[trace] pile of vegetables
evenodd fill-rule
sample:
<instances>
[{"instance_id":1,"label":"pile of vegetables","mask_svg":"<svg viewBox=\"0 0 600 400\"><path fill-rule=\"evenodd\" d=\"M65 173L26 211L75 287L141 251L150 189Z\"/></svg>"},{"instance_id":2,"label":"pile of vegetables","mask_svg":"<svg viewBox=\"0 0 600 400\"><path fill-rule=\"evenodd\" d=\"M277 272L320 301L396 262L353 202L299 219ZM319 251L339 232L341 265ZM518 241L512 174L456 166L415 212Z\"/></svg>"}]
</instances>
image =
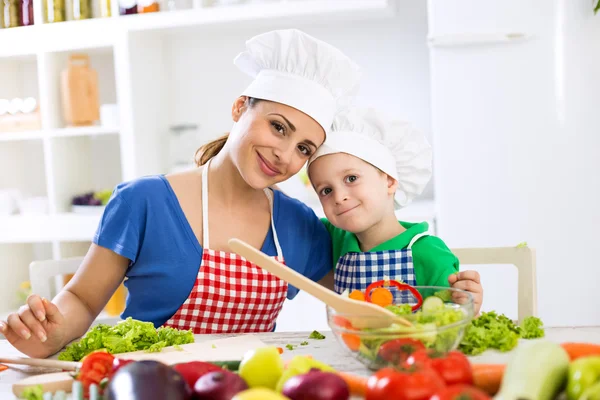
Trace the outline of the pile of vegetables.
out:
<instances>
[{"instance_id":1,"label":"pile of vegetables","mask_svg":"<svg viewBox=\"0 0 600 400\"><path fill-rule=\"evenodd\" d=\"M160 352L164 347L181 345L195 342L192 330L180 330L169 327L160 327L156 329L152 323L135 320L130 317L114 326L100 324L90 329L83 338L67 346L65 350L59 354L58 360L69 361L79 361L88 354L97 350L103 349L112 354L116 354L143 350L150 352Z\"/></svg>"},{"instance_id":2,"label":"pile of vegetables","mask_svg":"<svg viewBox=\"0 0 600 400\"><path fill-rule=\"evenodd\" d=\"M419 339L405 338L382 344L380 354L391 363L367 377L336 371L333 367L305 355L298 355L284 363L279 347L266 347L248 351L240 361L207 362L195 361L168 366L156 361L134 361L118 358L104 351L94 351L83 358L81 367L74 375L73 400L137 400L153 398L180 400L349 400L350 396L368 400L396 399L401 400L490 400L492 396L504 400L554 400L560 398L568 400L594 400L600 398L600 345L579 343L556 343L540 340L519 346L507 364L472 364L461 351L439 352L424 345ZM25 394L27 400L65 399L61 396L45 397L40 387L30 387Z\"/></svg>"}]
</instances>

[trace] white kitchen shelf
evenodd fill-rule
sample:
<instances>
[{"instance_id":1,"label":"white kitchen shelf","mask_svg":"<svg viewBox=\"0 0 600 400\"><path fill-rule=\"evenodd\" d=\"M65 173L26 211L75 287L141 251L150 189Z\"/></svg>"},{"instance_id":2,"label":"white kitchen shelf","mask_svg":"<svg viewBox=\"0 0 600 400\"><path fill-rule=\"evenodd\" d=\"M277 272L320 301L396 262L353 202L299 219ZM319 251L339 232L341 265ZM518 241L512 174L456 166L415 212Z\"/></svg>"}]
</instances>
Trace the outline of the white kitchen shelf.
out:
<instances>
[{"instance_id":1,"label":"white kitchen shelf","mask_svg":"<svg viewBox=\"0 0 600 400\"><path fill-rule=\"evenodd\" d=\"M68 137L87 136L115 135L119 134L119 128L111 128L95 126L91 126L89 127L74 127L55 129L45 129L32 131L12 132L0 132L0 142L5 141L13 141L34 140L46 138Z\"/></svg>"},{"instance_id":2,"label":"white kitchen shelf","mask_svg":"<svg viewBox=\"0 0 600 400\"><path fill-rule=\"evenodd\" d=\"M0 30L0 57L8 57L47 52L63 51L112 46L118 40L125 37L128 32L137 31L152 31L179 30L184 28L235 24L237 28L241 24L259 27L269 26L284 21L289 24L323 21L331 22L342 21L358 17L362 19L387 17L393 15L393 3L388 0L316 0L294 1L283 0L278 2L209 7L194 9L122 16L48 24L38 24L31 26Z\"/></svg>"},{"instance_id":3,"label":"white kitchen shelf","mask_svg":"<svg viewBox=\"0 0 600 400\"><path fill-rule=\"evenodd\" d=\"M63 241L90 241L93 237L101 217L100 215L85 215L69 213L62 213L51 215L22 215L0 216L0 243L29 243Z\"/></svg>"}]
</instances>

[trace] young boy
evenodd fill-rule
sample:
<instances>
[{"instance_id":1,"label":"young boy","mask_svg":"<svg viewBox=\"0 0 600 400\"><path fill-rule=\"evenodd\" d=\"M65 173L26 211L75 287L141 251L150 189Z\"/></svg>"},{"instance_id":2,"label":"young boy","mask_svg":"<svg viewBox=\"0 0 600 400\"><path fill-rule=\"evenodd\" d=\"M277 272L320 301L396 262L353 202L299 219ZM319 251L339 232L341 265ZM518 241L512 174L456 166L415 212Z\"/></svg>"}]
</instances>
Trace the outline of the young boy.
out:
<instances>
[{"instance_id":1,"label":"young boy","mask_svg":"<svg viewBox=\"0 0 600 400\"><path fill-rule=\"evenodd\" d=\"M463 271L458 274L459 261L440 238L428 235L428 223L410 223L398 221L394 212L396 208L405 206L424 189L431 176L432 151L424 136L407 124L392 129L372 110L353 110L338 116L326 141L309 160L308 175L323 207L327 219L323 221L332 236L334 271L334 290L339 293L356 290L364 291L369 283L387 278L403 282L410 285L455 287L472 292L474 299L475 315L479 312L483 295L478 273L474 271Z\"/></svg>"}]
</instances>

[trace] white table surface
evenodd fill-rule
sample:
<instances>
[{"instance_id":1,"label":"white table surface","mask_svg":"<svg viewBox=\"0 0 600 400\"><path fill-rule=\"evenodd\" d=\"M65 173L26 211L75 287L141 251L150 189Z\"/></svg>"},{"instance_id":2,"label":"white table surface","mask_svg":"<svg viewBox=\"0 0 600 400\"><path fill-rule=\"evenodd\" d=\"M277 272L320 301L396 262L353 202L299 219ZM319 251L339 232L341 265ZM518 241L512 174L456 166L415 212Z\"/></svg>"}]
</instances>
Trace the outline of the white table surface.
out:
<instances>
[{"instance_id":1,"label":"white table surface","mask_svg":"<svg viewBox=\"0 0 600 400\"><path fill-rule=\"evenodd\" d=\"M307 340L310 332L274 333L257 334L259 338L267 344L284 348L283 359L289 359L298 354L310 354L316 359L331 365L339 370L367 376L371 373L340 346L331 332L322 331L327 338L323 340L310 340L308 346L299 346L292 351L285 350L285 344L299 345L303 341ZM569 341L573 342L600 343L600 327L576 327L574 328L546 328L546 335L544 339L560 343ZM12 366L7 370L0 373L0 400L16 398L12 393L12 384L31 375L55 371L23 366ZM474 363L506 363L513 352L503 353L488 351L483 354L475 357L470 357ZM0 356L23 356L20 352L16 351L6 340L0 340ZM235 335L196 335L196 341L200 342Z\"/></svg>"}]
</instances>

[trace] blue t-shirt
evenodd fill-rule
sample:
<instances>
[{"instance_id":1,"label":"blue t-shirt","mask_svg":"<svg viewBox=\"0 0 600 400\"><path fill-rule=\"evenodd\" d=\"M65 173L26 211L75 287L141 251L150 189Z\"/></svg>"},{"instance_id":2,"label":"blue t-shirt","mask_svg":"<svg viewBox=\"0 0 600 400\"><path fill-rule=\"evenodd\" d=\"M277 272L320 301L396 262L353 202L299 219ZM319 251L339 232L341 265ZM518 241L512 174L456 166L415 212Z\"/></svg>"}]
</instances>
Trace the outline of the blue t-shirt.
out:
<instances>
[{"instance_id":1,"label":"blue t-shirt","mask_svg":"<svg viewBox=\"0 0 600 400\"><path fill-rule=\"evenodd\" d=\"M156 327L163 325L178 309L188 297L194 285L201 263L203 250L185 216L172 187L163 175L145 177L118 185L107 205L96 233L93 242L131 260L125 283L129 293L122 318L131 317L140 320L153 322ZM331 269L331 241L329 233L311 209L299 201L291 198L276 190L274 194L273 213L274 223L286 265L315 281L321 280ZM261 250L272 257L277 255L272 229L269 230ZM289 286L287 298L292 299L298 292L297 288Z\"/></svg>"}]
</instances>

